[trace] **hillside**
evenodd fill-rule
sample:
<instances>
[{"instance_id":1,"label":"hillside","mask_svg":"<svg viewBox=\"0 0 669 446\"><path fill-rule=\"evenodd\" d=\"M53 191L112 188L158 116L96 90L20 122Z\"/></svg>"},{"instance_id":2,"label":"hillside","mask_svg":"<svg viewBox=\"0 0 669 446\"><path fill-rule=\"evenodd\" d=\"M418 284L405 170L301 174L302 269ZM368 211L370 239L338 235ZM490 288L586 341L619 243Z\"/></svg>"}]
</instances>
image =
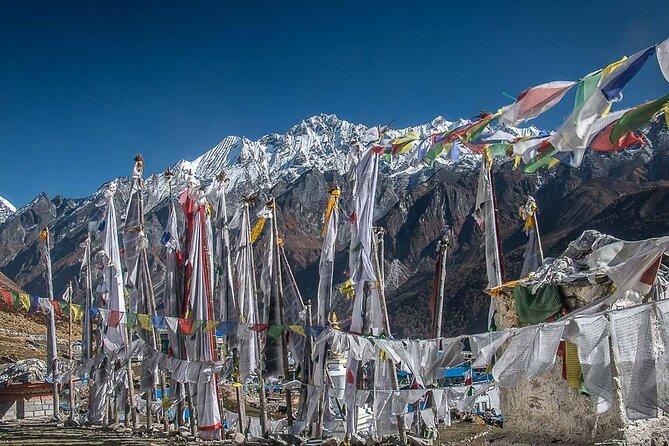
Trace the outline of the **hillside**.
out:
<instances>
[{"instance_id":1,"label":"hillside","mask_svg":"<svg viewBox=\"0 0 669 446\"><path fill-rule=\"evenodd\" d=\"M388 279L388 305L395 336L426 336L429 328L427 302L435 263L437 241L447 225L455 229L456 247L448 262L444 329L445 335L484 330L488 298L482 291L486 283L481 232L472 218L480 163L478 156L464 149L458 162L442 160L430 167L404 156L382 164L375 213L376 224L386 228L384 263ZM532 176L513 169L510 161L498 161L495 166L495 181L500 213L501 233L508 280L518 277L525 240L517 210L530 193L538 200L540 225L547 255L555 255L585 229L596 229L628 240L668 234L669 138L663 121L657 121L644 129L650 145L620 153L588 153L581 169L571 169L561 166ZM256 141L230 136L195 160L176 162L172 169L175 175L174 190L180 190L191 173L210 186L214 175L224 169L231 179L228 189L230 214L238 204L240 196L255 190L276 197L279 207L278 224L304 298L316 295L321 223L329 183L336 181L342 188L342 208L347 217L350 210L350 170L359 156L355 142L363 138L366 126L351 124L332 115L320 115L305 120L282 135L270 134ZM53 257L56 294L61 293L67 281L77 277L82 253L81 240L89 233L97 245L97 225L102 213L99 201L100 190L89 197L79 199L39 196L0 225L0 269L31 293L44 294L44 274L38 248L38 230L48 223L54 235ZM160 238L167 216L168 185L162 175L153 175L146 180L146 229L152 249L151 267L159 290L162 277ZM336 263L335 283L346 280L348 231L347 218L342 218ZM412 128L424 136L456 124L438 117L430 123ZM119 178L116 201L120 215L124 209L129 186L126 178ZM349 302L342 299L335 304L341 320L347 320ZM537 133L538 129L503 129L516 134ZM145 160L149 171L155 160Z\"/></svg>"}]
</instances>

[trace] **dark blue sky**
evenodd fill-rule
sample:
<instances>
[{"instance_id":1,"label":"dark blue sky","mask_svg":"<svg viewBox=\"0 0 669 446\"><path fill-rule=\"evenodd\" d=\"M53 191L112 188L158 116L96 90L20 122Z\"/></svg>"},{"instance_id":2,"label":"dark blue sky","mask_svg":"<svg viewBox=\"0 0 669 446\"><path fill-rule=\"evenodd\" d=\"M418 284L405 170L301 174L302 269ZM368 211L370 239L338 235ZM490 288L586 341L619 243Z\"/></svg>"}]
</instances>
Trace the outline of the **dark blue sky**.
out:
<instances>
[{"instance_id":1,"label":"dark blue sky","mask_svg":"<svg viewBox=\"0 0 669 446\"><path fill-rule=\"evenodd\" d=\"M43 190L50 196L84 197L113 177L130 174L133 154L141 151L147 160L147 173L159 172L181 158L193 159L229 134L258 137L269 132L283 132L300 120L319 113L334 113L346 120L371 124L393 121L397 127L427 122L439 114L451 119L472 116L482 109L495 110L509 101L500 92L516 95L526 87L553 80L571 80L668 37L669 0L463 2L329 1L235 1L201 2L140 1L34 2L0 2L0 194L21 206ZM626 107L669 91L653 57L625 91ZM535 123L553 129L567 113L573 97Z\"/></svg>"}]
</instances>

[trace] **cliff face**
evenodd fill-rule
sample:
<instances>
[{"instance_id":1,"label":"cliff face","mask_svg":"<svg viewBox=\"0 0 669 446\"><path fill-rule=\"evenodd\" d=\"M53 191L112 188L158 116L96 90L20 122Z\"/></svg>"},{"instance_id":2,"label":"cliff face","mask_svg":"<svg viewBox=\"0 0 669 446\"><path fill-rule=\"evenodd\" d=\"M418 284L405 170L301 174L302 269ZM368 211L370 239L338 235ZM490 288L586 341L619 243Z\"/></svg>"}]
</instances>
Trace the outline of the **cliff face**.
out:
<instances>
[{"instance_id":1,"label":"cliff face","mask_svg":"<svg viewBox=\"0 0 669 446\"><path fill-rule=\"evenodd\" d=\"M456 239L454 251L448 260L443 328L446 335L485 330L489 297L483 293L486 282L482 235L472 216L480 167L476 155L464 152L459 163L438 163L431 168L403 158L381 166L375 222L386 229L384 266L386 271L388 307L394 336L428 336L430 328L428 303L439 238L447 225L453 228ZM519 276L525 239L517 210L531 193L539 202L539 220L546 256L558 254L585 229L595 229L628 240L669 234L669 139L666 128L658 121L645 129L650 146L615 154L589 153L581 169L570 169L560 166L535 176L513 170L510 162L497 162L494 171L507 280ZM342 187L342 215L334 283L344 282L347 274L350 202L350 170L358 156L350 143L366 129L326 115L306 121L282 135L269 135L258 141L230 137L195 161L181 161L174 166L176 191L181 189L189 172L208 183L223 168L232 179L228 189L230 215L238 204L240 196L254 190L261 190L258 208L266 195L276 196L279 208L278 225L304 299L316 296L323 212L329 183L335 181ZM28 292L45 296L46 290L38 236L42 226L49 225L54 238L53 259L56 296L64 291L67 281L77 278L82 254L81 240L89 233L98 247L97 226L102 214L98 192L85 199L46 198L43 194L8 218L0 227L0 270ZM145 198L152 270L159 288L163 273L160 239L167 217L167 184L161 174L147 178ZM123 213L128 193L128 179L118 179L116 202L119 216ZM341 320L348 319L350 302L341 297L334 305ZM425 134L453 124L441 119L417 128Z\"/></svg>"}]
</instances>

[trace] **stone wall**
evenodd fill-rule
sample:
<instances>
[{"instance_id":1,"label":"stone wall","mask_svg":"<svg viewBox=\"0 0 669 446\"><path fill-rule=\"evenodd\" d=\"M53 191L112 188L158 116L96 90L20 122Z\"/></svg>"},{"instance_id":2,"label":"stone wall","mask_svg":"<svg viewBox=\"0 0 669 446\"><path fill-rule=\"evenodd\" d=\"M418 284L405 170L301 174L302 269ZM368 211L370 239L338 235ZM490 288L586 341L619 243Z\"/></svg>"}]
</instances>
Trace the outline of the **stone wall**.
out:
<instances>
[{"instance_id":1,"label":"stone wall","mask_svg":"<svg viewBox=\"0 0 669 446\"><path fill-rule=\"evenodd\" d=\"M660 444L669 440L669 419L665 416L655 419L633 422L628 420L624 411L619 383L614 365L614 403L612 409L598 416L589 397L580 393L577 389L570 388L562 377L562 360L558 356L554 368L549 372L528 381L521 379L514 388L501 388L501 411L504 417L504 433L531 444L561 441L582 444L591 444L595 443L637 445ZM582 306L598 297L608 293L608 284L598 285L566 286L562 289L566 305L572 310ZM495 321L499 330L521 326L516 313L512 290L508 289L493 299L496 312Z\"/></svg>"},{"instance_id":2,"label":"stone wall","mask_svg":"<svg viewBox=\"0 0 669 446\"><path fill-rule=\"evenodd\" d=\"M16 405L17 407L16 412L18 420L19 419L39 418L50 417L53 413L53 397L50 395L45 395L43 396L32 396L18 400Z\"/></svg>"}]
</instances>

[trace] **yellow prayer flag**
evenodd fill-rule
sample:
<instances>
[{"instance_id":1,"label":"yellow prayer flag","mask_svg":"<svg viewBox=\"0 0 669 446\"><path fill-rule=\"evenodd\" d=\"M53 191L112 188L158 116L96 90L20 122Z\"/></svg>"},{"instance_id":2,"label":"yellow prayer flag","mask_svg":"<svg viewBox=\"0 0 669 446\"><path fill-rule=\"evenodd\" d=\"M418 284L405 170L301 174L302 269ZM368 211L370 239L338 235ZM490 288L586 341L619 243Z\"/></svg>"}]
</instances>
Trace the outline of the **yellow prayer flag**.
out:
<instances>
[{"instance_id":1,"label":"yellow prayer flag","mask_svg":"<svg viewBox=\"0 0 669 446\"><path fill-rule=\"evenodd\" d=\"M288 325L288 328L292 331L299 335L304 336L306 336L304 327L299 325Z\"/></svg>"},{"instance_id":2,"label":"yellow prayer flag","mask_svg":"<svg viewBox=\"0 0 669 446\"><path fill-rule=\"evenodd\" d=\"M564 357L566 373L566 377L569 387L576 388L576 389L580 388L581 372L581 366L578 357L577 346L571 342L565 341L565 350Z\"/></svg>"},{"instance_id":3,"label":"yellow prayer flag","mask_svg":"<svg viewBox=\"0 0 669 446\"><path fill-rule=\"evenodd\" d=\"M25 293L19 293L19 302L22 307L27 311L30 309L30 298L29 294Z\"/></svg>"},{"instance_id":4,"label":"yellow prayer flag","mask_svg":"<svg viewBox=\"0 0 669 446\"><path fill-rule=\"evenodd\" d=\"M251 236L250 237L251 243L253 243L257 240L261 233L264 226L265 222L266 219L264 217L260 217L254 226L251 232Z\"/></svg>"},{"instance_id":5,"label":"yellow prayer flag","mask_svg":"<svg viewBox=\"0 0 669 446\"><path fill-rule=\"evenodd\" d=\"M70 316L74 321L78 321L82 319L83 315L83 313L81 305L77 304L71 304L70 307Z\"/></svg>"},{"instance_id":6,"label":"yellow prayer flag","mask_svg":"<svg viewBox=\"0 0 669 446\"><path fill-rule=\"evenodd\" d=\"M213 321L207 321L203 332L208 333L214 329L219 323L219 321L211 320Z\"/></svg>"},{"instance_id":7,"label":"yellow prayer flag","mask_svg":"<svg viewBox=\"0 0 669 446\"><path fill-rule=\"evenodd\" d=\"M610 64L604 68L602 70L602 76L606 76L610 74L622 65L628 58L629 57L625 56L624 57L617 61Z\"/></svg>"},{"instance_id":8,"label":"yellow prayer flag","mask_svg":"<svg viewBox=\"0 0 669 446\"><path fill-rule=\"evenodd\" d=\"M152 330L152 328L151 319L149 315L145 314L137 314L137 319L139 322L142 329L147 330Z\"/></svg>"}]
</instances>

